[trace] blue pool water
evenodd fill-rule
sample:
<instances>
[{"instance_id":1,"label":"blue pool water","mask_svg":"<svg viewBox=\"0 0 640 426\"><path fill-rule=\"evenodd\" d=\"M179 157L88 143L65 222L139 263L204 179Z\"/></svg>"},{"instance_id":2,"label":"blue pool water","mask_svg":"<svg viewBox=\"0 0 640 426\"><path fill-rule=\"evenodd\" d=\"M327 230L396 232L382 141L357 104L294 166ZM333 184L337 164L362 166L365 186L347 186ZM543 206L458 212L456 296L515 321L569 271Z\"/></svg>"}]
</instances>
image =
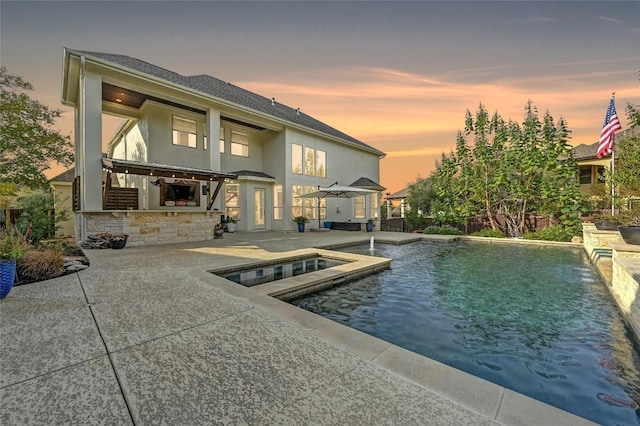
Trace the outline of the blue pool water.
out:
<instances>
[{"instance_id":1,"label":"blue pool water","mask_svg":"<svg viewBox=\"0 0 640 426\"><path fill-rule=\"evenodd\" d=\"M583 251L576 249L476 242L437 243L425 242L406 245L377 245L372 254L367 246L348 247L344 251L393 258L392 269L345 285L294 300L293 304L410 350L604 425L640 424L640 362L630 335L606 286L591 268Z\"/></svg>"}]
</instances>

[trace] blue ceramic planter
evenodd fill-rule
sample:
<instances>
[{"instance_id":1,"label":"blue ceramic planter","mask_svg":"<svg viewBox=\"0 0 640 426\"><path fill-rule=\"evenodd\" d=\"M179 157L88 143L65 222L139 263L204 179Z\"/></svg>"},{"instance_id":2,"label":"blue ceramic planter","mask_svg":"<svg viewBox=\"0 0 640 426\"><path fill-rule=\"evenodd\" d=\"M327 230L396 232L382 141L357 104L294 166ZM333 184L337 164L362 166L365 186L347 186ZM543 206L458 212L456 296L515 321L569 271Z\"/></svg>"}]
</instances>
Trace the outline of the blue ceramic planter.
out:
<instances>
[{"instance_id":1,"label":"blue ceramic planter","mask_svg":"<svg viewBox=\"0 0 640 426\"><path fill-rule=\"evenodd\" d=\"M4 299L8 295L12 288L15 279L16 269L16 260L0 260L0 299Z\"/></svg>"}]
</instances>

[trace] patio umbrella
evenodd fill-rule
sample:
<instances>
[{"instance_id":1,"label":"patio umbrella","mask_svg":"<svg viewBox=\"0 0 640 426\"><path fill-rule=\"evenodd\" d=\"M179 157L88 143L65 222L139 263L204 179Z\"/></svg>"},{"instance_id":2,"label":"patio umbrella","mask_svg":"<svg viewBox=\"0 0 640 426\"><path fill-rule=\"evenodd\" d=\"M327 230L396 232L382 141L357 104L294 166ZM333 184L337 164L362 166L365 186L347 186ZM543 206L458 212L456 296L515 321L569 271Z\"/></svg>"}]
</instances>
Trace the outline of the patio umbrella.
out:
<instances>
[{"instance_id":1,"label":"patio umbrella","mask_svg":"<svg viewBox=\"0 0 640 426\"><path fill-rule=\"evenodd\" d=\"M360 195L364 195L377 193L379 191L370 190L362 188L349 186L341 186L335 184L325 188L320 188L314 192L297 196L296 198L308 197L323 198L351 198ZM318 223L320 227L319 202L318 204Z\"/></svg>"},{"instance_id":2,"label":"patio umbrella","mask_svg":"<svg viewBox=\"0 0 640 426\"><path fill-rule=\"evenodd\" d=\"M360 195L365 195L370 194L378 192L377 191L360 188L356 187L347 186L331 185L333 186L317 189L319 190L302 196L306 197L327 198L331 197L334 198L351 198Z\"/></svg>"}]
</instances>

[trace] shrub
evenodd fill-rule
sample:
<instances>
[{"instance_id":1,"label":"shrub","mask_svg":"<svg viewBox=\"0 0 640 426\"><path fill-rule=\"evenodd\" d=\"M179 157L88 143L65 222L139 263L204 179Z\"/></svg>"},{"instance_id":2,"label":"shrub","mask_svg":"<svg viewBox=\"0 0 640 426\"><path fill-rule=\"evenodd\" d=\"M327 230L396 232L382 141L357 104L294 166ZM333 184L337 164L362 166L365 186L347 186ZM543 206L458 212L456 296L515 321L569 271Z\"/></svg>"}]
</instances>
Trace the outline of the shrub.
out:
<instances>
[{"instance_id":1,"label":"shrub","mask_svg":"<svg viewBox=\"0 0 640 426\"><path fill-rule=\"evenodd\" d=\"M559 225L555 225L535 232L529 233L524 234L524 239L533 240L555 241L564 242L570 242L574 235L573 232L569 231L565 229Z\"/></svg>"},{"instance_id":2,"label":"shrub","mask_svg":"<svg viewBox=\"0 0 640 426\"><path fill-rule=\"evenodd\" d=\"M32 247L25 252L23 257L18 260L17 265L17 271L20 284L49 279L62 275L65 272L63 251L60 247L54 248L50 248L39 250Z\"/></svg>"},{"instance_id":3,"label":"shrub","mask_svg":"<svg viewBox=\"0 0 640 426\"><path fill-rule=\"evenodd\" d=\"M431 234L452 235L460 235L463 233L457 229L447 225L441 226L429 226L423 229L423 234Z\"/></svg>"},{"instance_id":4,"label":"shrub","mask_svg":"<svg viewBox=\"0 0 640 426\"><path fill-rule=\"evenodd\" d=\"M11 228L0 231L0 259L15 260L21 258L29 247L29 246L24 237L20 234L18 230L14 228Z\"/></svg>"},{"instance_id":5,"label":"shrub","mask_svg":"<svg viewBox=\"0 0 640 426\"><path fill-rule=\"evenodd\" d=\"M64 256L82 256L85 254L79 246L76 243L72 238L55 238L57 239L42 240L39 245L40 248L48 249L57 249L61 250Z\"/></svg>"},{"instance_id":6,"label":"shrub","mask_svg":"<svg viewBox=\"0 0 640 426\"><path fill-rule=\"evenodd\" d=\"M21 213L16 222L18 229L32 242L36 243L43 239L49 238L55 235L55 217L53 213L53 195L49 192L44 193L35 193L20 199L21 205Z\"/></svg>"},{"instance_id":7,"label":"shrub","mask_svg":"<svg viewBox=\"0 0 640 426\"><path fill-rule=\"evenodd\" d=\"M498 230L494 230L490 228L485 228L483 229L475 232L471 234L472 236L481 237L503 238L505 237L504 233L503 232Z\"/></svg>"}]
</instances>

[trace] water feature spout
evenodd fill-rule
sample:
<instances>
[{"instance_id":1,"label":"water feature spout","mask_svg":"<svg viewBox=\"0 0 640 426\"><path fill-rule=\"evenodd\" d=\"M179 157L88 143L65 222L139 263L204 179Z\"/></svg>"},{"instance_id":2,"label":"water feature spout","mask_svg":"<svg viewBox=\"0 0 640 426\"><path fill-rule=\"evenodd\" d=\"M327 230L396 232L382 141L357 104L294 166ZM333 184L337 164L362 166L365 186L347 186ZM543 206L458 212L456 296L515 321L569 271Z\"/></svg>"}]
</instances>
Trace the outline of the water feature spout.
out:
<instances>
[{"instance_id":1,"label":"water feature spout","mask_svg":"<svg viewBox=\"0 0 640 426\"><path fill-rule=\"evenodd\" d=\"M371 236L370 241L370 251L374 251L374 236Z\"/></svg>"}]
</instances>

